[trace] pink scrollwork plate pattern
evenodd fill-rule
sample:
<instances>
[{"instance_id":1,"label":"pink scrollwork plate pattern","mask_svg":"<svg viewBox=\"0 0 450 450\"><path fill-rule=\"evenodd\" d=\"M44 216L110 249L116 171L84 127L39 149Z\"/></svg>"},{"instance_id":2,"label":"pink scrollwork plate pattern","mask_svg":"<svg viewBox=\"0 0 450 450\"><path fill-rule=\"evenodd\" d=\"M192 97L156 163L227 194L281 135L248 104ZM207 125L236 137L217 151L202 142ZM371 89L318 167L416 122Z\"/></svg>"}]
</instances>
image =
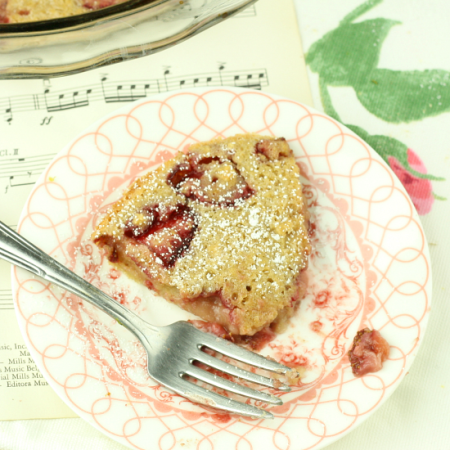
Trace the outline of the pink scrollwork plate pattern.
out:
<instances>
[{"instance_id":1,"label":"pink scrollwork plate pattern","mask_svg":"<svg viewBox=\"0 0 450 450\"><path fill-rule=\"evenodd\" d=\"M17 268L12 271L16 310L22 333L37 364L58 395L79 415L115 440L135 449L248 450L252 449L301 450L323 448L363 421L393 392L413 361L424 333L431 299L431 269L425 236L413 204L401 184L381 158L353 133L329 117L295 101L252 90L224 88L209 88L162 94L129 104L93 125L60 152L38 180L22 214L19 227L20 232L71 269L156 325L192 317L113 269L89 239L91 231L105 210L135 178L196 142L248 132L285 137L296 155L311 215L311 238L313 249L307 274L307 293L288 330L269 343L262 352L298 370L300 377L290 393L283 393L284 406L271 407L275 420L259 420L224 414L192 403L156 384L146 375L146 358L140 344L116 322L79 299ZM379 330L391 346L390 357L380 372L359 378L353 377L347 355L356 331L366 326Z\"/></svg>"}]
</instances>

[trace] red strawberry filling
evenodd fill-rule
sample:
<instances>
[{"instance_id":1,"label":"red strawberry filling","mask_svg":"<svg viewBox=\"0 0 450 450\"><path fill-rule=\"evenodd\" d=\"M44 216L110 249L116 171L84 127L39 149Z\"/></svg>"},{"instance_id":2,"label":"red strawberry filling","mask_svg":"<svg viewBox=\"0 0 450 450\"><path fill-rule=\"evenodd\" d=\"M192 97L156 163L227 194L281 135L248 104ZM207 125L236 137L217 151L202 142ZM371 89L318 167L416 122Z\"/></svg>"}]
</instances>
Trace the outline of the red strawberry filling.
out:
<instances>
[{"instance_id":1,"label":"red strawberry filling","mask_svg":"<svg viewBox=\"0 0 450 450\"><path fill-rule=\"evenodd\" d=\"M2 23L7 24L5 23L9 23L9 19L7 16L7 10L6 12L7 6L7 0L0 0L0 24Z\"/></svg>"},{"instance_id":2,"label":"red strawberry filling","mask_svg":"<svg viewBox=\"0 0 450 450\"><path fill-rule=\"evenodd\" d=\"M277 160L283 157L287 157L292 155L292 151L289 147L288 143L286 142L285 138L281 138L273 140L265 139L267 140L262 140L255 145L255 153L264 155L266 157L270 160Z\"/></svg>"},{"instance_id":3,"label":"red strawberry filling","mask_svg":"<svg viewBox=\"0 0 450 450\"><path fill-rule=\"evenodd\" d=\"M172 267L188 248L195 234L197 226L195 216L188 206L184 205L177 205L163 208L158 206L145 207L130 221L127 224L124 231L125 236L147 246L156 256L165 267Z\"/></svg>"},{"instance_id":4,"label":"red strawberry filling","mask_svg":"<svg viewBox=\"0 0 450 450\"><path fill-rule=\"evenodd\" d=\"M116 3L115 0L89 0L84 3L83 2L83 7L88 8L86 9L96 10L104 8L110 6L114 5Z\"/></svg>"},{"instance_id":5,"label":"red strawberry filling","mask_svg":"<svg viewBox=\"0 0 450 450\"><path fill-rule=\"evenodd\" d=\"M185 161L178 165L170 172L167 178L167 183L187 198L204 203L225 206L232 206L239 200L244 200L253 195L254 191L249 186L237 168L233 161L227 158L223 159L216 157L201 157L201 155L190 153Z\"/></svg>"}]
</instances>

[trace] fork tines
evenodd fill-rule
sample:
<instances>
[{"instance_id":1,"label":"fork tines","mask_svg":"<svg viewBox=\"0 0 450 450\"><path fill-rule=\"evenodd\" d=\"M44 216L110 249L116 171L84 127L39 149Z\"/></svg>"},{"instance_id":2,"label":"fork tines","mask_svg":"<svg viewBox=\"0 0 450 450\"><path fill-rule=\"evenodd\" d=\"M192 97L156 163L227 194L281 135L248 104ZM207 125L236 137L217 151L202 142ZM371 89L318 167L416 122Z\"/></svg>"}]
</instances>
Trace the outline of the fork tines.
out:
<instances>
[{"instance_id":1,"label":"fork tines","mask_svg":"<svg viewBox=\"0 0 450 450\"><path fill-rule=\"evenodd\" d=\"M284 374L292 369L283 365L240 347L228 341L196 329L195 335L198 349L195 355L190 355L188 368L180 373L181 379L190 385L184 385L185 389L183 395L194 401L231 412L262 419L273 418L273 414L249 404L240 402L204 388L188 380L187 377L191 377L219 389L227 391L265 403L275 405L282 405L283 403L281 399L269 393L259 391L228 380L215 373L216 370L222 373L238 379L286 392L290 392L290 387L277 380L246 370L224 361L203 351L205 347L242 363L261 369L279 374ZM205 365L215 370L213 373L200 366Z\"/></svg>"}]
</instances>

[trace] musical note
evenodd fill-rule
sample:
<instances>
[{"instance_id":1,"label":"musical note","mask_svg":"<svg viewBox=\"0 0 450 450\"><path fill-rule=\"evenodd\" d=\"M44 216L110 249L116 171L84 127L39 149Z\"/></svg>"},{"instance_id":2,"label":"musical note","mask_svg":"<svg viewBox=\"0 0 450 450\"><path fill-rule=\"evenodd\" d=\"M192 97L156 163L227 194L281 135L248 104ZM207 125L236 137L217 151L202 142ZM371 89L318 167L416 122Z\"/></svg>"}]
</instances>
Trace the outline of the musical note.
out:
<instances>
[{"instance_id":1,"label":"musical note","mask_svg":"<svg viewBox=\"0 0 450 450\"><path fill-rule=\"evenodd\" d=\"M253 76L254 75L251 74L247 75L247 83L246 87L254 89L261 89L261 85L259 81L254 82L253 80ZM260 76L259 78L261 78Z\"/></svg>"},{"instance_id":2,"label":"musical note","mask_svg":"<svg viewBox=\"0 0 450 450\"><path fill-rule=\"evenodd\" d=\"M11 99L9 99L9 108L5 109L5 113L7 114L6 122L10 125L11 125L13 119L11 103Z\"/></svg>"},{"instance_id":3,"label":"musical note","mask_svg":"<svg viewBox=\"0 0 450 450\"><path fill-rule=\"evenodd\" d=\"M68 100L65 99L65 93L59 94L55 94L54 97L58 99L57 104L50 105L50 101L48 98L50 94L50 90L46 89L44 92L44 97L47 111L50 112L60 111L82 107L89 106L89 96L92 92L92 89L88 89L82 93L83 98L79 101L79 96L80 92L76 91L72 92L71 98Z\"/></svg>"},{"instance_id":4,"label":"musical note","mask_svg":"<svg viewBox=\"0 0 450 450\"><path fill-rule=\"evenodd\" d=\"M134 101L138 99L147 97L147 92L150 88L150 84L138 84L140 85L134 83L129 85L121 84L115 86L115 88L110 88L105 85L106 78L104 77L101 81L102 85L102 89L103 97L106 103L123 102L127 102Z\"/></svg>"},{"instance_id":5,"label":"musical note","mask_svg":"<svg viewBox=\"0 0 450 450\"><path fill-rule=\"evenodd\" d=\"M239 87L244 87L254 89L261 90L263 83L267 86L267 75L264 71L256 74L250 73L243 77L239 74L234 76L234 86ZM256 76L254 79L254 74Z\"/></svg>"},{"instance_id":6,"label":"musical note","mask_svg":"<svg viewBox=\"0 0 450 450\"><path fill-rule=\"evenodd\" d=\"M19 180L18 180L14 183L13 184L13 180L18 177L11 176L10 179L10 186L11 188L15 187L26 186L35 184L36 180L28 182L22 182Z\"/></svg>"},{"instance_id":7,"label":"musical note","mask_svg":"<svg viewBox=\"0 0 450 450\"><path fill-rule=\"evenodd\" d=\"M105 92L105 87L104 85L107 80L107 77L105 76L101 78L101 83L103 95L104 98L106 103L108 103L107 96Z\"/></svg>"},{"instance_id":8,"label":"musical note","mask_svg":"<svg viewBox=\"0 0 450 450\"><path fill-rule=\"evenodd\" d=\"M222 72L225 68L225 63L219 63L219 67L218 69L219 71L220 85L223 86L223 83Z\"/></svg>"},{"instance_id":9,"label":"musical note","mask_svg":"<svg viewBox=\"0 0 450 450\"><path fill-rule=\"evenodd\" d=\"M166 70L164 72L164 79L167 92L168 91L169 91L168 83L167 81L167 77L170 73L170 66L166 66Z\"/></svg>"}]
</instances>

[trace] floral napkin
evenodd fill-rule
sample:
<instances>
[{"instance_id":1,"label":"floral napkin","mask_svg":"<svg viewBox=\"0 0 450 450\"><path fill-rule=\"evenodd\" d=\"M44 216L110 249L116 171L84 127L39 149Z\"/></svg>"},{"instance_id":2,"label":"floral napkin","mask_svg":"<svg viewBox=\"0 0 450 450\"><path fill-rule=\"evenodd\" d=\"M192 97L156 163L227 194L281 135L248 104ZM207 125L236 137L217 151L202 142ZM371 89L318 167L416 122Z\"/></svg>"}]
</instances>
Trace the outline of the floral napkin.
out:
<instances>
[{"instance_id":1,"label":"floral napkin","mask_svg":"<svg viewBox=\"0 0 450 450\"><path fill-rule=\"evenodd\" d=\"M450 234L448 228L450 213L447 199L450 191L450 2L443 0L296 0L301 34L315 107L344 124L362 138L384 159L406 188L421 218L429 244L433 268L433 294L430 319L424 341L409 374L389 400L364 424L328 448L334 450L445 449L450 448L450 429L446 423L450 402L450 353L446 344L450 314L449 292L450 288Z\"/></svg>"},{"instance_id":2,"label":"floral napkin","mask_svg":"<svg viewBox=\"0 0 450 450\"><path fill-rule=\"evenodd\" d=\"M432 209L435 200L446 201L441 193L444 189L437 183L445 180L442 169L436 174L428 173L425 162L427 157L417 150L413 150L414 140L405 141L401 130L404 125L440 115L450 110L450 71L434 68L419 70L394 70L379 62L385 45L389 45L386 39L395 27L402 27L401 16L396 21L381 11L376 15L376 6L384 2L387 7L392 0L369 0L347 10L348 6L354 2L325 2L336 15L342 15L338 23L312 43L307 50L306 63L312 73L317 74L318 78L313 78L313 83L321 98L315 103L329 115L343 123L371 145L388 164L403 183L420 215L428 214ZM346 108L350 108L356 102L369 113L355 122L347 122L331 91L337 87L348 87L352 89ZM398 129L386 126L383 133L378 133L371 121L371 115L388 124L399 124ZM298 4L302 21L307 23L307 15L302 15L302 6L307 2L299 0ZM412 64L416 56L413 49L404 48L410 52ZM307 29L302 28L303 34L308 34ZM402 2L410 8L415 6ZM367 18L367 12L373 13Z\"/></svg>"}]
</instances>

